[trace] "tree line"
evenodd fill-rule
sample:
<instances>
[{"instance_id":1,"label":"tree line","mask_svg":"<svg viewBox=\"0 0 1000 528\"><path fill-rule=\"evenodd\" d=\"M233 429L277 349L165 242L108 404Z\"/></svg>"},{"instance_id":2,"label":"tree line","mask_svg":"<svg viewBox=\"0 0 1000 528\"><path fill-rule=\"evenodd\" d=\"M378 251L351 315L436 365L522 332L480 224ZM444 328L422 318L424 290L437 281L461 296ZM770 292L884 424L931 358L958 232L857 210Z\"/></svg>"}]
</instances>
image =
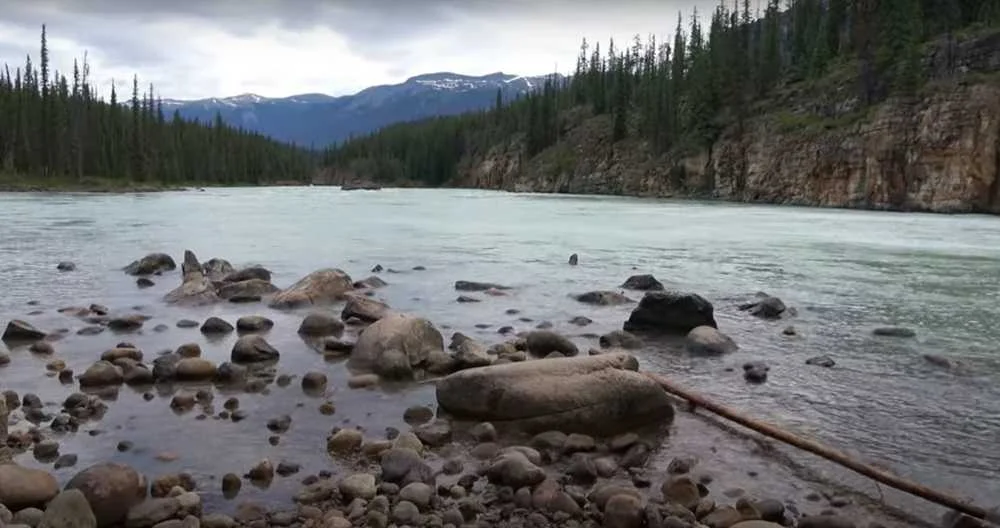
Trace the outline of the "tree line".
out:
<instances>
[{"instance_id":1,"label":"tree line","mask_svg":"<svg viewBox=\"0 0 1000 528\"><path fill-rule=\"evenodd\" d=\"M129 99L121 99L114 85L108 102L98 96L91 79L88 60L75 61L71 77L50 69L46 30L43 25L38 66L28 55L23 66L13 67L5 63L0 73L0 176L22 183L55 181L81 185L91 180L143 184L258 184L275 181L309 181L315 168L315 156L305 150L271 140L258 133L227 126L218 115L213 123L204 124L185 120L175 111L169 118L151 85L141 90L138 78L133 77Z\"/></svg>"},{"instance_id":2,"label":"tree line","mask_svg":"<svg viewBox=\"0 0 1000 528\"><path fill-rule=\"evenodd\" d=\"M703 147L712 144L725 127L741 124L756 111L754 103L773 94L779 87L800 81L822 79L836 69L850 69L857 80L857 96L864 105L874 105L892 95L907 96L918 92L924 80L922 47L929 39L943 37L953 43L959 31L1000 27L1000 0L785 0L767 0L763 13L755 12L748 0L738 0L731 6L723 2L707 18L707 28L696 10L687 22L679 15L671 41L661 42L652 37L624 44L611 41L604 47L584 41L573 75L567 79L554 74L544 85L513 102L480 113L395 125L328 149L324 161L331 168L382 181L415 181L430 185L444 184L456 177L461 160L516 137L528 158L557 143L568 129L568 111L584 107L597 115L608 115L612 139L636 138L646 142L654 154Z\"/></svg>"}]
</instances>

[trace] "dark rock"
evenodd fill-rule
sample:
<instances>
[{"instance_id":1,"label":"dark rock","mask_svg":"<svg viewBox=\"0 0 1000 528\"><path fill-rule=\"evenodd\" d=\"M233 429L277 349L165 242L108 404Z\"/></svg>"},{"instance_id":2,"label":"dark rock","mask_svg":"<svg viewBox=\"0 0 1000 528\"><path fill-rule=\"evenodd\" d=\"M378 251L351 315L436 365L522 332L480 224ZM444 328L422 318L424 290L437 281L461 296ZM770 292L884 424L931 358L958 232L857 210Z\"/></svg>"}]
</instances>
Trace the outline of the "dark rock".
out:
<instances>
[{"instance_id":1,"label":"dark rock","mask_svg":"<svg viewBox=\"0 0 1000 528\"><path fill-rule=\"evenodd\" d=\"M508 290L512 288L505 286L493 283L478 282L472 281L461 281L455 281L454 288L459 291L475 291L502 290Z\"/></svg>"},{"instance_id":2,"label":"dark rock","mask_svg":"<svg viewBox=\"0 0 1000 528\"><path fill-rule=\"evenodd\" d=\"M270 271L261 266L252 266L230 273L223 278L223 281L233 283L242 282L250 280L258 280L270 283L272 275Z\"/></svg>"},{"instance_id":3,"label":"dark rock","mask_svg":"<svg viewBox=\"0 0 1000 528\"><path fill-rule=\"evenodd\" d=\"M594 321L584 316L577 316L568 321L572 324L579 326L586 326L592 323Z\"/></svg>"},{"instance_id":4,"label":"dark rock","mask_svg":"<svg viewBox=\"0 0 1000 528\"><path fill-rule=\"evenodd\" d=\"M150 275L166 271L171 271L176 269L176 263L170 256L162 253L153 253L131 263L124 268L125 273L135 276L142 275Z\"/></svg>"},{"instance_id":5,"label":"dark rock","mask_svg":"<svg viewBox=\"0 0 1000 528\"><path fill-rule=\"evenodd\" d=\"M209 317L201 326L200 331L204 334L215 334L215 335L231 333L235 329L233 325L223 319L216 317Z\"/></svg>"},{"instance_id":6,"label":"dark rock","mask_svg":"<svg viewBox=\"0 0 1000 528\"><path fill-rule=\"evenodd\" d=\"M145 277L141 277L136 280L136 284L138 288L142 289L149 288L155 286L155 283L150 279Z\"/></svg>"},{"instance_id":7,"label":"dark rock","mask_svg":"<svg viewBox=\"0 0 1000 528\"><path fill-rule=\"evenodd\" d=\"M307 392L313 392L325 390L328 381L326 375L320 372L313 371L305 374L302 379L301 384L302 389Z\"/></svg>"},{"instance_id":8,"label":"dark rock","mask_svg":"<svg viewBox=\"0 0 1000 528\"><path fill-rule=\"evenodd\" d=\"M276 433L284 433L289 429L293 419L287 414L279 417L268 420L266 425L269 430Z\"/></svg>"},{"instance_id":9,"label":"dark rock","mask_svg":"<svg viewBox=\"0 0 1000 528\"><path fill-rule=\"evenodd\" d=\"M404 412L403 419L407 424L414 425L424 424L430 421L434 416L433 410L428 407L420 405L408 407Z\"/></svg>"},{"instance_id":10,"label":"dark rock","mask_svg":"<svg viewBox=\"0 0 1000 528\"><path fill-rule=\"evenodd\" d=\"M57 270L63 272L76 271L76 264L70 261L61 261L56 266Z\"/></svg>"},{"instance_id":11,"label":"dark rock","mask_svg":"<svg viewBox=\"0 0 1000 528\"><path fill-rule=\"evenodd\" d=\"M797 331L795 327L793 326L788 326L783 329L782 334L788 336L793 336L797 335Z\"/></svg>"},{"instance_id":12,"label":"dark rock","mask_svg":"<svg viewBox=\"0 0 1000 528\"><path fill-rule=\"evenodd\" d=\"M579 352L575 344L565 337L553 332L541 330L529 332L525 337L528 351L535 356L545 356L553 352L558 352L565 356L576 356Z\"/></svg>"},{"instance_id":13,"label":"dark rock","mask_svg":"<svg viewBox=\"0 0 1000 528\"><path fill-rule=\"evenodd\" d=\"M581 303L602 306L615 306L635 302L619 292L611 291L592 291L574 296L574 299Z\"/></svg>"},{"instance_id":14,"label":"dark rock","mask_svg":"<svg viewBox=\"0 0 1000 528\"><path fill-rule=\"evenodd\" d=\"M123 383L124 379L122 370L110 362L101 360L92 365L80 376L79 380L81 387L96 387L112 385L118 385Z\"/></svg>"},{"instance_id":15,"label":"dark rock","mask_svg":"<svg viewBox=\"0 0 1000 528\"><path fill-rule=\"evenodd\" d=\"M642 341L637 337L630 333L623 330L616 330L600 336L599 341L601 348L641 349L643 345Z\"/></svg>"},{"instance_id":16,"label":"dark rock","mask_svg":"<svg viewBox=\"0 0 1000 528\"><path fill-rule=\"evenodd\" d=\"M641 291L660 291L664 290L664 285L651 274L632 275L622 284L622 288Z\"/></svg>"},{"instance_id":17,"label":"dark rock","mask_svg":"<svg viewBox=\"0 0 1000 528\"><path fill-rule=\"evenodd\" d=\"M916 336L916 332L912 329L899 327L881 327L873 330L873 335L878 336L904 338L911 338Z\"/></svg>"},{"instance_id":18,"label":"dark rock","mask_svg":"<svg viewBox=\"0 0 1000 528\"><path fill-rule=\"evenodd\" d=\"M54 465L54 469L58 470L63 468L75 466L78 460L78 455L74 454L68 454L60 456L55 462Z\"/></svg>"},{"instance_id":19,"label":"dark rock","mask_svg":"<svg viewBox=\"0 0 1000 528\"><path fill-rule=\"evenodd\" d=\"M19 341L32 341L44 339L47 334L39 330L27 322L19 320L11 320L8 324L3 334L2 339L4 341L18 342Z\"/></svg>"},{"instance_id":20,"label":"dark rock","mask_svg":"<svg viewBox=\"0 0 1000 528\"><path fill-rule=\"evenodd\" d=\"M236 325L236 329L241 332L261 332L269 330L274 326L274 322L268 318L261 316L246 316L238 318Z\"/></svg>"},{"instance_id":21,"label":"dark rock","mask_svg":"<svg viewBox=\"0 0 1000 528\"><path fill-rule=\"evenodd\" d=\"M356 289L363 289L367 288L371 289L375 289L384 287L389 284L378 276L370 276L368 278L354 282L353 286Z\"/></svg>"},{"instance_id":22,"label":"dark rock","mask_svg":"<svg viewBox=\"0 0 1000 528\"><path fill-rule=\"evenodd\" d=\"M278 359L280 355L278 351L271 346L264 338L259 335L252 334L240 337L234 345L231 355L231 360L235 363L245 363L264 362Z\"/></svg>"},{"instance_id":23,"label":"dark rock","mask_svg":"<svg viewBox=\"0 0 1000 528\"><path fill-rule=\"evenodd\" d=\"M624 330L631 332L641 332L671 334L686 334L698 326L707 326L717 328L712 304L697 294L690 293L653 291L647 292L624 325Z\"/></svg>"},{"instance_id":24,"label":"dark rock","mask_svg":"<svg viewBox=\"0 0 1000 528\"><path fill-rule=\"evenodd\" d=\"M829 368L835 366L836 362L830 357L826 355L822 355L807 359L806 362L807 365L814 365Z\"/></svg>"},{"instance_id":25,"label":"dark rock","mask_svg":"<svg viewBox=\"0 0 1000 528\"><path fill-rule=\"evenodd\" d=\"M376 300L367 297L356 295L349 295L347 302L341 314L341 318L345 321L353 317L361 320L366 323L373 323L381 319L391 312L390 307L386 304Z\"/></svg>"},{"instance_id":26,"label":"dark rock","mask_svg":"<svg viewBox=\"0 0 1000 528\"><path fill-rule=\"evenodd\" d=\"M125 520L128 511L146 497L146 483L145 478L127 465L112 463L102 463L89 467L75 476L66 484L66 489L77 489L83 493L92 509L99 527L113 526Z\"/></svg>"},{"instance_id":27,"label":"dark rock","mask_svg":"<svg viewBox=\"0 0 1000 528\"><path fill-rule=\"evenodd\" d=\"M574 266L578 265L578 258L579 260L578 254L574 253L572 254L571 254L568 260L568 264L572 266Z\"/></svg>"},{"instance_id":28,"label":"dark rock","mask_svg":"<svg viewBox=\"0 0 1000 528\"><path fill-rule=\"evenodd\" d=\"M438 447L443 445L451 440L452 431L450 423L444 419L439 419L432 422L418 426L413 429L414 434L419 438L422 443L431 447Z\"/></svg>"},{"instance_id":29,"label":"dark rock","mask_svg":"<svg viewBox=\"0 0 1000 528\"><path fill-rule=\"evenodd\" d=\"M744 377L749 383L762 383L766 381L768 372L770 367L763 363L758 361L748 362L743 365Z\"/></svg>"},{"instance_id":30,"label":"dark rock","mask_svg":"<svg viewBox=\"0 0 1000 528\"><path fill-rule=\"evenodd\" d=\"M422 459L418 453L408 448L393 447L383 452L380 457L381 476L384 481L393 483L403 486L413 482L421 482L433 484L434 480L434 471Z\"/></svg>"},{"instance_id":31,"label":"dark rock","mask_svg":"<svg viewBox=\"0 0 1000 528\"><path fill-rule=\"evenodd\" d=\"M200 326L198 322L192 320L186 319L182 319L175 324L179 328L192 328Z\"/></svg>"},{"instance_id":32,"label":"dark rock","mask_svg":"<svg viewBox=\"0 0 1000 528\"><path fill-rule=\"evenodd\" d=\"M456 300L456 302L461 303L477 303L481 302L481 299L465 295L460 295Z\"/></svg>"},{"instance_id":33,"label":"dark rock","mask_svg":"<svg viewBox=\"0 0 1000 528\"><path fill-rule=\"evenodd\" d=\"M757 300L740 305L739 310L748 312L752 315L765 319L779 319L786 311L786 306L780 298L766 295L760 295Z\"/></svg>"},{"instance_id":34,"label":"dark rock","mask_svg":"<svg viewBox=\"0 0 1000 528\"><path fill-rule=\"evenodd\" d=\"M332 315L325 313L315 312L307 315L302 321L298 330L298 334L313 337L320 337L343 334L344 329L344 323Z\"/></svg>"},{"instance_id":35,"label":"dark rock","mask_svg":"<svg viewBox=\"0 0 1000 528\"><path fill-rule=\"evenodd\" d=\"M837 515L814 515L800 518L798 522L798 528L855 528L856 524L851 520L845 517Z\"/></svg>"}]
</instances>

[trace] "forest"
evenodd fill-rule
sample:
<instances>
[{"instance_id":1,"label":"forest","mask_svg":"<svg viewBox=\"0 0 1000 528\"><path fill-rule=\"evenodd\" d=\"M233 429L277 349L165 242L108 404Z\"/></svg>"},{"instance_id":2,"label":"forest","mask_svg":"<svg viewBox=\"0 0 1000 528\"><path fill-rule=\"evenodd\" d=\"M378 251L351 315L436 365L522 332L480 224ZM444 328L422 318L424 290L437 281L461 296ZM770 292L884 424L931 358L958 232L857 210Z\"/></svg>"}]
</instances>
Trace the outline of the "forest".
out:
<instances>
[{"instance_id":1,"label":"forest","mask_svg":"<svg viewBox=\"0 0 1000 528\"><path fill-rule=\"evenodd\" d=\"M38 66L28 55L23 66L13 67L6 63L0 71L0 187L10 188L67 187L71 188L149 186L260 184L278 181L310 181L315 167L315 156L306 150L274 141L259 134L226 126L220 119L208 124L184 121L177 113L167 117L152 85L141 90L138 78L133 77L129 99L122 99L113 87L108 102L99 97L91 79L87 60L76 61L70 76L51 70L46 31L43 25Z\"/></svg>"},{"instance_id":2,"label":"forest","mask_svg":"<svg viewBox=\"0 0 1000 528\"><path fill-rule=\"evenodd\" d=\"M930 39L945 38L951 43L961 35L1000 27L1000 0L808 0L768 1L763 13L755 12L749 0L739 0L733 5L721 4L706 18L696 13L686 21L679 16L670 42L636 38L631 43L583 44L574 74L568 78L554 75L537 91L507 104L498 99L494 109L478 113L395 125L333 147L325 153L324 162L334 172L385 182L443 185L456 179L462 159L483 153L499 143L519 137L523 155L530 157L557 143L569 127L565 116L581 107L594 115L608 115L613 139L638 138L655 154L677 152L711 145L725 127L738 126L759 111L759 104L782 86L822 79L833 71L851 70L860 104L870 107L890 97L913 97L924 84L923 50Z\"/></svg>"}]
</instances>

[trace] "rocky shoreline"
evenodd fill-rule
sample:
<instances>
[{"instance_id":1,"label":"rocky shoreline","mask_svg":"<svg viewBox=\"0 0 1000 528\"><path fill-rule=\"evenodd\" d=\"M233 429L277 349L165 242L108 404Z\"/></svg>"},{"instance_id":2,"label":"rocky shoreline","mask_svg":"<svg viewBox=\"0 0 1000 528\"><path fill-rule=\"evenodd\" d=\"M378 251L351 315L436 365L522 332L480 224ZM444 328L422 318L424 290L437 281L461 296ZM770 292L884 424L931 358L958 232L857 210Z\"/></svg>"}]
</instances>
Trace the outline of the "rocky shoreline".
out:
<instances>
[{"instance_id":1,"label":"rocky shoreline","mask_svg":"<svg viewBox=\"0 0 1000 528\"><path fill-rule=\"evenodd\" d=\"M99 421L122 384L143 391L148 400L164 389L176 414L196 413L199 420L242 421L247 415L235 393L260 394L272 384L288 386L294 379L275 370L282 354L266 340L274 321L262 315L249 315L232 322L216 317L177 321L179 327L197 326L206 339L238 333L229 361L217 364L203 357L198 343L190 342L151 357L126 340L107 350L80 374L53 358L45 368L66 386L78 385L55 413L34 394L4 391L0 407L0 527L81 528L124 526L128 528L424 526L552 526L763 528L794 526L806 528L870 527L869 519L842 509L848 504L830 496L828 507L803 507L781 497L730 495L711 475L699 473L696 458L677 456L662 472L648 464L676 418L675 402L640 372L632 352L646 339L680 339L691 353L720 355L738 346L718 330L711 303L695 294L668 292L653 276L637 275L624 282L623 289L643 294L638 303L618 290L588 292L574 296L580 303L635 306L623 329L599 337L600 348L583 353L570 339L544 328L520 334L500 329L501 342L488 345L456 332L448 345L431 321L399 312L372 297L385 284L378 265L370 277L356 282L338 268L315 271L286 289L272 285L270 271L260 267L237 269L221 258L202 263L188 251L181 266L181 284L162 299L171 305L196 307L226 302L303 314L297 333L336 368L350 369L349 389L378 391L384 383L435 383L437 405L408 407L402 418L410 430L391 428L377 434L344 424L316 441L342 469L336 473L274 458L212 479L197 479L185 472L146 476L126 464L103 462L82 469L61 488L51 472L10 462L24 452L57 469L76 466L76 455L60 452L59 436L75 433L89 422ZM253 501L241 501L231 514L209 511L200 494L210 487L235 500L244 484L264 488L277 478L301 480L292 504L272 509ZM95 304L59 310L84 325L75 331L80 336L141 331L148 319L141 313L116 314ZM51 357L65 331L45 332L22 320L8 322L2 338L10 348L26 347L36 356ZM152 253L124 268L141 289L178 268L170 255ZM303 392L318 397L321 416L337 413L335 402L323 399L330 389L326 371L303 372L298 381ZM458 280L457 302L482 302L510 291L505 285ZM763 294L742 307L751 316L778 320L789 311L780 300ZM266 421L272 445L279 444L294 420L287 413ZM743 376L752 384L766 381L767 365L746 365ZM58 270L69 273L76 267L62 262ZM121 441L119 451L132 448Z\"/></svg>"}]
</instances>

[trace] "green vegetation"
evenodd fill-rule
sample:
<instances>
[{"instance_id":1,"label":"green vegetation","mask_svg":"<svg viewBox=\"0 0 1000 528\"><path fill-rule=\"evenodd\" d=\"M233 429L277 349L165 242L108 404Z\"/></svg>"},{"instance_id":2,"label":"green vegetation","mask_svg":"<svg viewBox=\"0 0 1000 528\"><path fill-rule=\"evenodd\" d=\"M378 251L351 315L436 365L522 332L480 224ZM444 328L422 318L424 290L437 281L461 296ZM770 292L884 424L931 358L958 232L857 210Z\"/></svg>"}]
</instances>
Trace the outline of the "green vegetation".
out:
<instances>
[{"instance_id":1,"label":"green vegetation","mask_svg":"<svg viewBox=\"0 0 1000 528\"><path fill-rule=\"evenodd\" d=\"M589 115L609 115L609 137L613 142L635 137L655 155L710 146L728 126L741 131L746 120L773 110L780 94L797 86L809 87L808 93L823 93L823 87L848 85L862 103L862 108L841 116L823 117L786 109L775 116L779 128L818 130L849 124L868 115L868 109L889 97L917 95L926 80L923 68L924 44L939 36L952 46L958 34L1000 28L1000 0L787 0L783 8L777 0L769 0L762 16L755 16L748 0L730 7L724 2L711 15L706 29L697 14L688 21L678 18L672 42L636 39L626 47L611 41L604 50L584 41L574 75L568 79L554 75L536 91L511 103L480 113L393 126L329 149L324 160L328 166L353 169L356 176L383 181L411 181L440 186L456 179L462 158L483 154L496 145L517 141L523 161L561 142L570 128L566 116L583 107ZM574 153L568 149L556 153L556 171L566 170Z\"/></svg>"},{"instance_id":2,"label":"green vegetation","mask_svg":"<svg viewBox=\"0 0 1000 528\"><path fill-rule=\"evenodd\" d=\"M86 59L75 64L72 78L50 70L45 27L42 28L40 63L36 69L29 55L23 67L12 68L6 63L0 72L0 189L108 189L153 188L184 184L257 184L280 180L307 181L311 177L315 159L306 151L270 140L258 134L228 127L218 117L211 125L184 121L177 113L167 119L152 87L141 93L138 78L133 78L131 100L122 105L114 88L107 103L96 96Z\"/></svg>"}]
</instances>

